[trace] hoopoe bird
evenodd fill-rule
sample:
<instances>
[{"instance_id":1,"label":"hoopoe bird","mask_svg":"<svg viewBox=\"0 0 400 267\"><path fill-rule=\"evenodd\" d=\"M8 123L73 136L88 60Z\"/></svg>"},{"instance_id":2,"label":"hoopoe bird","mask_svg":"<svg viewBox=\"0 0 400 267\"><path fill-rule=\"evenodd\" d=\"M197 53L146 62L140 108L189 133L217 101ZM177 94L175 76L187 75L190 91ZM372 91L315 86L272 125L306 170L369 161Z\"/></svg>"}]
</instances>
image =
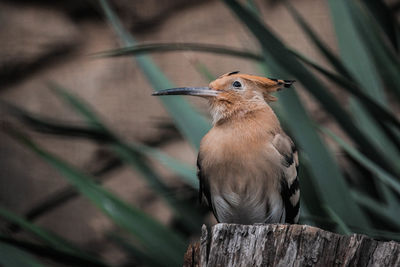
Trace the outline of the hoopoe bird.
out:
<instances>
[{"instance_id":1,"label":"hoopoe bird","mask_svg":"<svg viewBox=\"0 0 400 267\"><path fill-rule=\"evenodd\" d=\"M239 73L235 71L223 75L205 87L191 87L167 89L158 91L152 94L157 96L168 95L186 95L199 96L208 99L213 122L213 127L204 137L201 142L197 162L200 185L200 200L204 198L213 212L218 222L243 224L266 223L297 223L299 218L300 196L300 190L297 176L298 164L298 155L295 145L282 129L276 116L268 103L277 100L271 93L291 86L294 81L268 78Z\"/></svg>"}]
</instances>

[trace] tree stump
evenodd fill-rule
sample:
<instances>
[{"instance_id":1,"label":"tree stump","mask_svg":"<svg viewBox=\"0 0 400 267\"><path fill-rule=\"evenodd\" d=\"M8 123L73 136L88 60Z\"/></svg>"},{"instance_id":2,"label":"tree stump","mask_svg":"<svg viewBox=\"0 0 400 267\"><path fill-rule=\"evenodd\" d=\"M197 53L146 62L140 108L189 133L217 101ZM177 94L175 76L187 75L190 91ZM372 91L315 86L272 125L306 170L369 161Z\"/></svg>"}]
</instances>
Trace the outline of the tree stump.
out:
<instances>
[{"instance_id":1,"label":"tree stump","mask_svg":"<svg viewBox=\"0 0 400 267\"><path fill-rule=\"evenodd\" d=\"M387 242L377 241L363 235L355 234L346 236L333 233L317 228L305 225L286 225L282 224L252 225L218 224L212 227L210 235L205 225L202 229L202 235L200 241L189 246L184 259L184 267L230 266L282 266L286 267L293 266L319 266L323 267L336 266L400 266L400 244L393 241Z\"/></svg>"}]
</instances>

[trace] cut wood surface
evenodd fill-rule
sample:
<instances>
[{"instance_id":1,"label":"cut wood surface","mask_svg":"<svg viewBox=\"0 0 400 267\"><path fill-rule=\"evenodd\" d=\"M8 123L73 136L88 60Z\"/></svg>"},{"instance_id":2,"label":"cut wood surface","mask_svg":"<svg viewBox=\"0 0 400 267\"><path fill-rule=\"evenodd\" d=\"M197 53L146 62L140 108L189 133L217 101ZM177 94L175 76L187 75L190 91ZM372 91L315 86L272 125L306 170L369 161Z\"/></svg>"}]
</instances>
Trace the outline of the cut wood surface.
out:
<instances>
[{"instance_id":1,"label":"cut wood surface","mask_svg":"<svg viewBox=\"0 0 400 267\"><path fill-rule=\"evenodd\" d=\"M279 224L257 225L216 224L209 233L207 229L203 224L201 238L199 242L190 245L184 259L184 267L195 266L203 267L210 266L322 266L400 266L400 244L393 241L384 242L375 240L363 235L355 234L348 236L340 235L317 228L305 225L289 225Z\"/></svg>"}]
</instances>

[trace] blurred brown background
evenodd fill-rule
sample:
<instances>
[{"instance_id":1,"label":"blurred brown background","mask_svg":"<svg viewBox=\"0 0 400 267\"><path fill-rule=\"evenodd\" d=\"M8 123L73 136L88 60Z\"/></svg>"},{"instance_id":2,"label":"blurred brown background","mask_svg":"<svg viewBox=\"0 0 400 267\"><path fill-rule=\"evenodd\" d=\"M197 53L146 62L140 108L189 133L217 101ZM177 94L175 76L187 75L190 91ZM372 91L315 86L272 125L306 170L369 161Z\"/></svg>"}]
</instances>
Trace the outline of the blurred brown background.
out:
<instances>
[{"instance_id":1,"label":"blurred brown background","mask_svg":"<svg viewBox=\"0 0 400 267\"><path fill-rule=\"evenodd\" d=\"M108 125L124 139L150 143L161 143L161 149L190 164L195 164L196 156L190 146L179 138L171 138L173 131L160 127L160 124L169 120L158 99L150 96L152 89L131 58L91 59L88 54L119 47L118 39L103 17L95 2L77 1L34 1L14 1L0 1L0 98L36 113L69 122L78 121L78 117L56 99L46 86L47 81L56 81L84 99L94 107ZM117 10L125 25L141 43L152 42L195 42L226 45L256 51L252 37L221 1L183 0L143 1L113 0L113 5ZM54 170L35 155L23 148L0 131L0 204L21 215L67 186L67 182ZM76 197L34 221L84 246L93 248L117 264L125 257L104 239L104 234L113 227L112 223L83 197ZM191 52L152 53L153 59L172 81L179 86L205 86L208 82L194 67L196 61L206 65L213 74L217 76L230 71L239 70L244 73L260 73L255 64L245 60L212 54ZM127 167L118 167L108 174L105 186L129 202L150 213L166 224L171 217L161 200L152 194L144 181ZM105 151L100 151L95 144L79 139L68 140L32 133L41 145L84 170L96 171L112 160ZM285 41L316 61L322 61L279 1L256 1L264 19ZM335 42L325 1L305 0L293 0L294 5L313 27L323 40L335 50ZM309 96L298 87L302 97L306 99L311 114L321 123L330 123ZM179 185L179 181L163 169L169 183ZM194 103L207 114L206 103L196 99Z\"/></svg>"}]
</instances>

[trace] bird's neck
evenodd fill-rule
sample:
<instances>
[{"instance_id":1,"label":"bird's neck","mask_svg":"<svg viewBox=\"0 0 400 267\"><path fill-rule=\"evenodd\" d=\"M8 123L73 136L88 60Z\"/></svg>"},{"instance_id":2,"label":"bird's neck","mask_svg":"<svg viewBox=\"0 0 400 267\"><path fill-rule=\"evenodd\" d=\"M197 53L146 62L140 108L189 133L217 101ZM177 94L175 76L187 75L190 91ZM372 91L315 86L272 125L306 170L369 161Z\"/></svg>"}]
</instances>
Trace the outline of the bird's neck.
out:
<instances>
[{"instance_id":1,"label":"bird's neck","mask_svg":"<svg viewBox=\"0 0 400 267\"><path fill-rule=\"evenodd\" d=\"M229 105L229 102L222 105L211 105L211 114L213 118L213 123L214 127L229 127L235 125L246 125L253 128L255 127L258 128L269 128L272 130L280 129L280 124L274 112L270 106L265 102L261 103L254 103L243 105Z\"/></svg>"},{"instance_id":2,"label":"bird's neck","mask_svg":"<svg viewBox=\"0 0 400 267\"><path fill-rule=\"evenodd\" d=\"M218 121L208 133L204 137L201 142L200 149L200 154L208 155L206 162L213 162L218 165L216 162L238 162L242 161L245 155L257 155L263 151L265 147L265 142L272 141L275 135L282 131L278 120L271 108L268 105L261 109L252 110L242 115L232 116L228 119Z\"/></svg>"}]
</instances>

